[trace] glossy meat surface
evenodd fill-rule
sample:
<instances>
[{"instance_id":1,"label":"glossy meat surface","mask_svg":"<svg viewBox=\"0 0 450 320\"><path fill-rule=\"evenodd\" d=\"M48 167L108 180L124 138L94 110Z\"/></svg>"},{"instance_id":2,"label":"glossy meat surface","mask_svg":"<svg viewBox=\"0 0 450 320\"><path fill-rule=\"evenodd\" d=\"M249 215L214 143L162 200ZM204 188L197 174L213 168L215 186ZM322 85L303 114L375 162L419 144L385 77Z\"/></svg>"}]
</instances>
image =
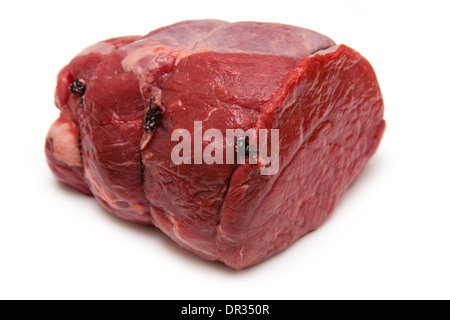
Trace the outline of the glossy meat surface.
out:
<instances>
[{"instance_id":1,"label":"glossy meat surface","mask_svg":"<svg viewBox=\"0 0 450 320\"><path fill-rule=\"evenodd\" d=\"M88 194L93 194L104 207L121 218L138 223L155 225L180 245L206 259L219 260L238 270L257 263L282 250L306 233L313 230L325 221L348 186L361 172L379 144L384 128L382 98L374 72L368 62L357 52L313 31L286 25L250 22L231 23L215 20L199 20L183 22L156 30L143 37L134 36L106 40L84 50L59 73L56 94L56 104L62 115L53 125L47 137L46 152L50 167L58 179ZM194 121L202 121L203 132L214 127L224 134L227 129L280 129L280 168L277 174L269 176L261 175L257 164L173 164L170 151L178 143L170 140L175 129L187 129L194 137ZM151 108L159 106L162 113L155 129L149 130L145 123Z\"/></svg>"}]
</instances>

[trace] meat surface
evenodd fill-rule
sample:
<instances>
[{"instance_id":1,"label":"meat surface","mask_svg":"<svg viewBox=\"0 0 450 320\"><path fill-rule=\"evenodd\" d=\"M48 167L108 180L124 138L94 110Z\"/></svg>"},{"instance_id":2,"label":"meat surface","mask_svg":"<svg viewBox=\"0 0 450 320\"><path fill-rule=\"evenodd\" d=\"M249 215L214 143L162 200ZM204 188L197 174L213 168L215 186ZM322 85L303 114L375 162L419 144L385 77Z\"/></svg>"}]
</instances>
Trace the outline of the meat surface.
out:
<instances>
[{"instance_id":1,"label":"meat surface","mask_svg":"<svg viewBox=\"0 0 450 320\"><path fill-rule=\"evenodd\" d=\"M60 117L52 126L46 139L46 154L51 169L59 180L95 197L110 212L129 221L156 226L183 247L206 259L218 260L235 269L241 269L255 264L286 248L296 240L320 226L328 217L347 188L358 176L379 145L385 126L381 93L372 67L359 53L344 45L336 45L331 39L312 31L288 25L251 22L228 23L216 20L184 21L156 30L143 37L136 36L111 39L96 44L82 51L59 73L56 94L56 105L61 111ZM248 153L246 163L212 164L196 164L192 154L190 163L175 164L170 153L179 142L171 138L176 129L185 129L195 137L194 122L201 122L203 132L214 128L225 136L228 129L255 130L251 140L261 140L260 129L279 129L279 168L270 175L261 174L261 169L275 164L264 163L259 156L256 164L250 164ZM229 141L203 141L202 150L214 143L217 148L226 151Z\"/></svg>"}]
</instances>

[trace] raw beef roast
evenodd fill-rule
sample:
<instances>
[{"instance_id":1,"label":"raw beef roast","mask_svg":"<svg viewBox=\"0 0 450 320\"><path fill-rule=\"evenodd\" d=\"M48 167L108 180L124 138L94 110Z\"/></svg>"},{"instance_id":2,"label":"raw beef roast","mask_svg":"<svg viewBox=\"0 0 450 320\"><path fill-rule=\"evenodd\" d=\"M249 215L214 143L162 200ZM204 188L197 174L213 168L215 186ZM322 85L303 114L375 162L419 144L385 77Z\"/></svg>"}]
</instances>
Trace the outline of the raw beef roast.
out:
<instances>
[{"instance_id":1,"label":"raw beef roast","mask_svg":"<svg viewBox=\"0 0 450 320\"><path fill-rule=\"evenodd\" d=\"M328 217L347 188L362 171L366 163L376 150L384 131L383 102L375 74L371 66L359 53L344 45L336 45L331 39L312 31L287 25L250 22L230 23L214 20L183 22L156 30L145 36L123 37L100 42L82 51L59 73L56 94L56 104L62 113L52 126L46 141L46 153L50 167L58 179L87 194L92 194L110 212L129 221L156 226L183 247L206 259L218 260L235 269L241 269L255 264L286 248L300 237L320 226ZM195 164L194 160L176 165L171 158L172 149L179 143L171 138L175 129L187 129L194 137L194 121L201 121L203 132L214 128L225 134L227 129L279 129L279 168L274 175L261 175L261 169L271 165L260 161L256 164ZM202 141L202 149L209 145L209 141ZM220 148L227 149L224 141Z\"/></svg>"}]
</instances>

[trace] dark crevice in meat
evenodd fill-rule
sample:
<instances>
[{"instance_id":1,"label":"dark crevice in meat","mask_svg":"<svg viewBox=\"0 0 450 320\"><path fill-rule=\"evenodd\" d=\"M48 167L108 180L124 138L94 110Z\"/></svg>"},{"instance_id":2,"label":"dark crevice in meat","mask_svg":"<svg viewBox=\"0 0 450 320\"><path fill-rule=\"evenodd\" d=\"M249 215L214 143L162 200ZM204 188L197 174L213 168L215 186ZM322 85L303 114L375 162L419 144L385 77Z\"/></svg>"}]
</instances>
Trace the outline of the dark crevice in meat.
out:
<instances>
[{"instance_id":1,"label":"dark crevice in meat","mask_svg":"<svg viewBox=\"0 0 450 320\"><path fill-rule=\"evenodd\" d=\"M145 132L148 133L152 130L154 130L159 126L161 125L161 120L163 112L160 106L154 101L157 101L153 98L150 103L150 108L145 118L144 125Z\"/></svg>"},{"instance_id":2,"label":"dark crevice in meat","mask_svg":"<svg viewBox=\"0 0 450 320\"><path fill-rule=\"evenodd\" d=\"M142 182L144 182L144 178L145 174L144 170L145 170L143 161L142 157L142 153L141 151L140 158L141 172L141 176ZM145 189L144 192L145 194Z\"/></svg>"},{"instance_id":3,"label":"dark crevice in meat","mask_svg":"<svg viewBox=\"0 0 450 320\"><path fill-rule=\"evenodd\" d=\"M71 83L68 89L70 93L74 95L81 96L80 105L79 105L84 111L84 94L85 96L87 86L84 80L82 79L76 79L75 81Z\"/></svg>"},{"instance_id":4,"label":"dark crevice in meat","mask_svg":"<svg viewBox=\"0 0 450 320\"><path fill-rule=\"evenodd\" d=\"M82 147L82 145L81 132L79 132L78 141L78 146L81 162L83 165Z\"/></svg>"},{"instance_id":5,"label":"dark crevice in meat","mask_svg":"<svg viewBox=\"0 0 450 320\"><path fill-rule=\"evenodd\" d=\"M235 150L237 153L240 148L245 148L245 155L247 158L250 154L249 136L242 136L238 138L235 145ZM252 153L254 152L252 149Z\"/></svg>"},{"instance_id":6,"label":"dark crevice in meat","mask_svg":"<svg viewBox=\"0 0 450 320\"><path fill-rule=\"evenodd\" d=\"M145 168L143 156L143 149L139 147L139 156L140 166L141 180L142 194L144 195L143 200L144 203L149 215L152 216L151 211L152 213L151 205L148 198L147 199L145 188ZM143 124L143 128L142 132L141 137L146 133L144 132L148 133L146 129L147 123L147 115ZM151 109L151 102L150 104L150 111Z\"/></svg>"},{"instance_id":7,"label":"dark crevice in meat","mask_svg":"<svg viewBox=\"0 0 450 320\"><path fill-rule=\"evenodd\" d=\"M80 79L76 79L73 83L71 83L69 87L69 91L71 94L83 96L85 93L86 89L86 85L84 80Z\"/></svg>"}]
</instances>

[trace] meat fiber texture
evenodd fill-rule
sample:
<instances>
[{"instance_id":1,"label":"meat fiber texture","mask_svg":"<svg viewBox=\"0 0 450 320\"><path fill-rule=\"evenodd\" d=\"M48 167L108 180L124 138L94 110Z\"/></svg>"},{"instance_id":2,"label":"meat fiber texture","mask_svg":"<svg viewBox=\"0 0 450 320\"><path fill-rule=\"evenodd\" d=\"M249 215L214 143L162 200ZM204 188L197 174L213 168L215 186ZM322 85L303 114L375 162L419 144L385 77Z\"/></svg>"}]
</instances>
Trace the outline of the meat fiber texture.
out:
<instances>
[{"instance_id":1,"label":"meat fiber texture","mask_svg":"<svg viewBox=\"0 0 450 320\"><path fill-rule=\"evenodd\" d=\"M327 37L306 29L281 24L250 22L231 23L215 20L184 21L156 30L145 36L121 37L100 42L82 51L59 73L56 92L56 104L62 113L50 129L46 142L46 153L50 167L59 180L87 194L92 195L108 210L119 217L132 222L156 226L181 246L208 260L218 260L235 269L242 269L258 263L291 245L294 241L323 224L348 187L362 171L367 162L377 149L385 127L382 97L373 68L359 53L344 45L337 45ZM170 151L179 142L170 140L174 129L185 128L193 134L195 121L202 121L203 131L213 127L225 134L226 129L279 129L279 171L273 175L261 175L261 164L173 164ZM154 115L154 128L149 129L149 114L154 106L160 107L160 113Z\"/></svg>"}]
</instances>

